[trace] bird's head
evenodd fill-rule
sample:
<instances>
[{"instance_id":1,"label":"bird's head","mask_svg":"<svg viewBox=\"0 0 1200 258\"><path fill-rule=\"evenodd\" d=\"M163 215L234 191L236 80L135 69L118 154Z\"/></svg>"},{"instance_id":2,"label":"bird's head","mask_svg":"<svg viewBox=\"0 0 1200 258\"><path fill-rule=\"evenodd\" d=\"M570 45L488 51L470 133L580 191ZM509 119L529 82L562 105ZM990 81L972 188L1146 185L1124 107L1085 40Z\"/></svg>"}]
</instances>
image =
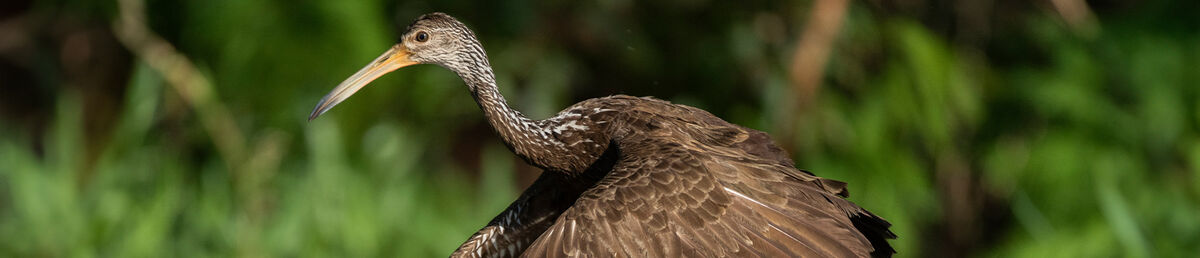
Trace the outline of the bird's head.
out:
<instances>
[{"instance_id":1,"label":"bird's head","mask_svg":"<svg viewBox=\"0 0 1200 258\"><path fill-rule=\"evenodd\" d=\"M465 25L454 18L443 13L430 13L420 17L405 29L398 42L381 55L337 86L319 102L310 115L309 120L314 119L349 97L369 83L385 74L400 68L416 64L435 64L449 69L463 76L470 73L477 72L482 69L486 70L487 76L491 76L488 61L474 34Z\"/></svg>"}]
</instances>

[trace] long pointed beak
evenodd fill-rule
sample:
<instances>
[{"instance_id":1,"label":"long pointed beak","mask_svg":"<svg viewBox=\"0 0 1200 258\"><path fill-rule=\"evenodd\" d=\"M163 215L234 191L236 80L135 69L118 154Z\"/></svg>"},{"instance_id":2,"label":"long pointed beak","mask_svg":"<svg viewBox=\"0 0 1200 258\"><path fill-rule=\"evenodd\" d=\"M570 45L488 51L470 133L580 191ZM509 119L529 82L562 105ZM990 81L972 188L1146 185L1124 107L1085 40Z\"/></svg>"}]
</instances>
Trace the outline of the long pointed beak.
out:
<instances>
[{"instance_id":1,"label":"long pointed beak","mask_svg":"<svg viewBox=\"0 0 1200 258\"><path fill-rule=\"evenodd\" d=\"M418 64L409 58L411 53L403 44L397 44L377 58L368 65L364 67L341 83L323 98L313 110L308 119L310 121L314 119L349 97L369 83L383 75L390 72L403 67Z\"/></svg>"}]
</instances>

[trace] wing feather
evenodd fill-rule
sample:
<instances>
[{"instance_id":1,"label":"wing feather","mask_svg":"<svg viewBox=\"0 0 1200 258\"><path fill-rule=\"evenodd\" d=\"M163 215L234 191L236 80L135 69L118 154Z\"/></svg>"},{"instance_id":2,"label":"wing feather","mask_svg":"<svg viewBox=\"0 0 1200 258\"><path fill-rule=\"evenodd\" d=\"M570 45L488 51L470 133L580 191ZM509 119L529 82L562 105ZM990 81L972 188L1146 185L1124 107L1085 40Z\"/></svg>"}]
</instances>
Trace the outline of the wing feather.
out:
<instances>
[{"instance_id":1,"label":"wing feather","mask_svg":"<svg viewBox=\"0 0 1200 258\"><path fill-rule=\"evenodd\" d=\"M601 256L760 256L769 257L792 256L859 257L871 256L872 243L857 230L848 213L862 210L822 186L819 178L779 163L751 163L710 153L677 143L647 138L638 146L626 146L612 171L592 188L583 193L577 202L559 217L553 226L526 249L526 255L532 257L557 257L578 254Z\"/></svg>"}]
</instances>

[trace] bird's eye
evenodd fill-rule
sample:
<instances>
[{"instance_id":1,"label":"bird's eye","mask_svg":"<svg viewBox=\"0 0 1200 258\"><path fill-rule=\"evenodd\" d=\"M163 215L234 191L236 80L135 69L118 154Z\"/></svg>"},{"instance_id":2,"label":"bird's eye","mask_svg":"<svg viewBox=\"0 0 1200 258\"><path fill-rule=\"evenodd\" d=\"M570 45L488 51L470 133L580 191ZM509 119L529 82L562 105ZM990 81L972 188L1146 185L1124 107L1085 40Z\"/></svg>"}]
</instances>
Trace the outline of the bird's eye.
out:
<instances>
[{"instance_id":1,"label":"bird's eye","mask_svg":"<svg viewBox=\"0 0 1200 258\"><path fill-rule=\"evenodd\" d=\"M426 32L422 31L423 32L418 32L415 37L415 40L419 42L426 42L429 38L429 36Z\"/></svg>"}]
</instances>

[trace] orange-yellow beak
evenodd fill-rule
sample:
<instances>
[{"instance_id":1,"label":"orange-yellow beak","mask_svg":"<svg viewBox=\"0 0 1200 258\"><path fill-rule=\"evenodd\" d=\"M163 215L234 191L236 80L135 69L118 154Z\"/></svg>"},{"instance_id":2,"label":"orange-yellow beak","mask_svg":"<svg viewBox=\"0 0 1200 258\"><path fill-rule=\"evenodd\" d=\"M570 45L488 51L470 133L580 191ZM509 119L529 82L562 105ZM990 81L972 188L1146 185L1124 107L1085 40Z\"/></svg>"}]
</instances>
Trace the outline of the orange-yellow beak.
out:
<instances>
[{"instance_id":1,"label":"orange-yellow beak","mask_svg":"<svg viewBox=\"0 0 1200 258\"><path fill-rule=\"evenodd\" d=\"M310 121L314 119L349 97L369 83L383 75L390 72L403 67L418 64L410 59L411 52L402 44L397 44L377 58L368 65L364 67L341 83L329 93L321 99L308 118Z\"/></svg>"}]
</instances>

